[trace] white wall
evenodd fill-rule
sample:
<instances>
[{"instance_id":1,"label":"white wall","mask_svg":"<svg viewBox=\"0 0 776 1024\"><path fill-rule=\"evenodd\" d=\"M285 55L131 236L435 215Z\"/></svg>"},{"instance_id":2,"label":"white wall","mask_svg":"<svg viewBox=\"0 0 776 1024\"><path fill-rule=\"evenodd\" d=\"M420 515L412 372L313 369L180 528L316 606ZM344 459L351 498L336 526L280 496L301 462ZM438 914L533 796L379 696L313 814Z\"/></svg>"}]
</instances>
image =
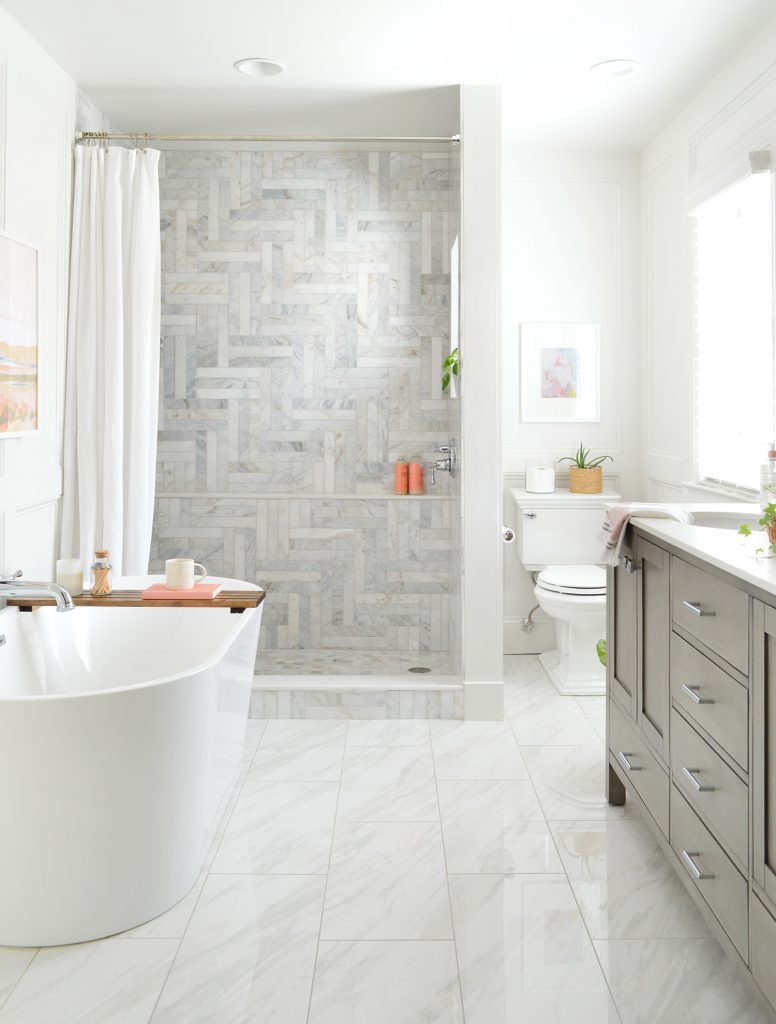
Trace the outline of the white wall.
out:
<instances>
[{"instance_id":1,"label":"white wall","mask_svg":"<svg viewBox=\"0 0 776 1024\"><path fill-rule=\"evenodd\" d=\"M461 181L462 185L461 276L461 346L463 545L464 560L463 597L463 675L465 686L465 713L467 719L499 719L503 717L503 668L501 626L502 552L500 508L501 464L500 434L501 428L499 383L501 375L500 289L501 285L501 124L500 87L479 84L461 88Z\"/></svg>"},{"instance_id":2,"label":"white wall","mask_svg":"<svg viewBox=\"0 0 776 1024\"><path fill-rule=\"evenodd\" d=\"M643 406L644 468L648 496L657 500L712 500L716 495L688 486L694 475L693 426L692 223L687 213L688 203L715 190L738 168L746 168L748 151L776 142L776 19L770 22L647 147L642 158L643 192L643 279L644 295L643 350Z\"/></svg>"},{"instance_id":3,"label":"white wall","mask_svg":"<svg viewBox=\"0 0 776 1024\"><path fill-rule=\"evenodd\" d=\"M611 454L614 463L605 463L606 483L630 498L641 498L639 346L639 231L640 193L638 156L610 157L568 152L511 154L504 169L503 200L503 478L504 522L519 528L508 489L523 485L526 457L546 454L555 459L573 452L581 442L599 454ZM600 422L590 424L521 423L519 417L519 325L523 322L592 322L601 324L601 369ZM515 543L504 550L504 653L522 653L550 649L554 640L554 626L539 612L533 633L523 633L520 624L535 603L531 578L520 564Z\"/></svg>"},{"instance_id":4,"label":"white wall","mask_svg":"<svg viewBox=\"0 0 776 1024\"><path fill-rule=\"evenodd\" d=\"M29 578L52 578L57 539L59 498L62 484L61 449L67 289L68 245L75 104L75 84L19 26L0 8L0 228L39 249L40 431L35 436L0 440L0 570L22 569Z\"/></svg>"}]
</instances>

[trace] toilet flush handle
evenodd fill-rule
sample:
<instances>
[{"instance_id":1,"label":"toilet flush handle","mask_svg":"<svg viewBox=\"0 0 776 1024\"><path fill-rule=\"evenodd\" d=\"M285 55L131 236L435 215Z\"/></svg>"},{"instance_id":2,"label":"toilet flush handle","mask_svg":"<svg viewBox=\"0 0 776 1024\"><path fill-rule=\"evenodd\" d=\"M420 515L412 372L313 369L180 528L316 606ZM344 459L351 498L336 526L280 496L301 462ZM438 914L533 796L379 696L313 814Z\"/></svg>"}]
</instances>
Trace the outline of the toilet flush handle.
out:
<instances>
[{"instance_id":1,"label":"toilet flush handle","mask_svg":"<svg viewBox=\"0 0 776 1024\"><path fill-rule=\"evenodd\" d=\"M531 519L535 519L537 515L538 514L534 511L524 511L523 513L524 517Z\"/></svg>"}]
</instances>

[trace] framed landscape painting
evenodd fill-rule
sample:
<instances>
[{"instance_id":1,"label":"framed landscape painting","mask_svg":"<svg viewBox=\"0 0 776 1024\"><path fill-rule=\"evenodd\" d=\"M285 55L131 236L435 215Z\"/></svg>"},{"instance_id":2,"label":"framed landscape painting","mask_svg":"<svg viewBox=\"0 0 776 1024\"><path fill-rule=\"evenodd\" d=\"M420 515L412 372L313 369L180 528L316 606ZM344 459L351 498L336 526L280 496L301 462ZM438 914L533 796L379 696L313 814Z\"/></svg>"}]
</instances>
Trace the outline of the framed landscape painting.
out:
<instances>
[{"instance_id":1,"label":"framed landscape painting","mask_svg":"<svg viewBox=\"0 0 776 1024\"><path fill-rule=\"evenodd\" d=\"M27 435L39 429L38 328L38 250L0 232L0 438Z\"/></svg>"},{"instance_id":2,"label":"framed landscape painting","mask_svg":"<svg viewBox=\"0 0 776 1024\"><path fill-rule=\"evenodd\" d=\"M525 422L594 422L600 419L599 396L599 364L600 328L599 324L571 323L522 323L520 333L520 364L521 420Z\"/></svg>"}]
</instances>

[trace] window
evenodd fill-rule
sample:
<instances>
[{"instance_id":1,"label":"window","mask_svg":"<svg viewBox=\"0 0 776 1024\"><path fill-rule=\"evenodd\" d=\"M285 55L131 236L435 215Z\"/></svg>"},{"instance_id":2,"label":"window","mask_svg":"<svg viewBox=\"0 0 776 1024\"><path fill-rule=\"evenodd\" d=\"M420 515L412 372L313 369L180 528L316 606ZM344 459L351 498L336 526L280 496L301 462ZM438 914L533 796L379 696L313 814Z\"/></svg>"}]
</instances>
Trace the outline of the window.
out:
<instances>
[{"instance_id":1,"label":"window","mask_svg":"<svg viewBox=\"0 0 776 1024\"><path fill-rule=\"evenodd\" d=\"M697 473L700 481L748 489L759 488L759 465L765 460L768 443L776 440L774 397L776 374L773 317L772 173L759 173L751 175L704 203L694 214L696 221L696 391L695 416Z\"/></svg>"}]
</instances>

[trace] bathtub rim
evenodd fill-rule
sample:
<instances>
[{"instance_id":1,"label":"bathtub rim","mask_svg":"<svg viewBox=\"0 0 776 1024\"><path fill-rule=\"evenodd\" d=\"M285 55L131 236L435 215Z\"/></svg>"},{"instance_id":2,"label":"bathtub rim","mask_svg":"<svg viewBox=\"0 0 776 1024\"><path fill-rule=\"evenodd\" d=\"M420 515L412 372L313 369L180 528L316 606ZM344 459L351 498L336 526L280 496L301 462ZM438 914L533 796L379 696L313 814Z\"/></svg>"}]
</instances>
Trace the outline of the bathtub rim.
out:
<instances>
[{"instance_id":1,"label":"bathtub rim","mask_svg":"<svg viewBox=\"0 0 776 1024\"><path fill-rule=\"evenodd\" d=\"M257 607L245 609L238 615L231 616L237 620L228 631L212 657L187 668L185 672L181 672L128 685L77 693L47 693L6 696L0 695L0 705L46 701L89 699L114 696L120 693L133 692L178 681L198 672L205 671L220 662L238 634L250 618L256 614L261 615L263 608L261 603ZM2 618L5 613L29 614L34 615L41 611L47 610L57 614L54 609L44 608L22 613L18 606L8 606L0 610L0 631L2 627ZM119 609L100 609L84 608L89 611L111 612ZM154 608L162 614L166 614L168 609ZM126 611L136 611L134 608Z\"/></svg>"}]
</instances>

